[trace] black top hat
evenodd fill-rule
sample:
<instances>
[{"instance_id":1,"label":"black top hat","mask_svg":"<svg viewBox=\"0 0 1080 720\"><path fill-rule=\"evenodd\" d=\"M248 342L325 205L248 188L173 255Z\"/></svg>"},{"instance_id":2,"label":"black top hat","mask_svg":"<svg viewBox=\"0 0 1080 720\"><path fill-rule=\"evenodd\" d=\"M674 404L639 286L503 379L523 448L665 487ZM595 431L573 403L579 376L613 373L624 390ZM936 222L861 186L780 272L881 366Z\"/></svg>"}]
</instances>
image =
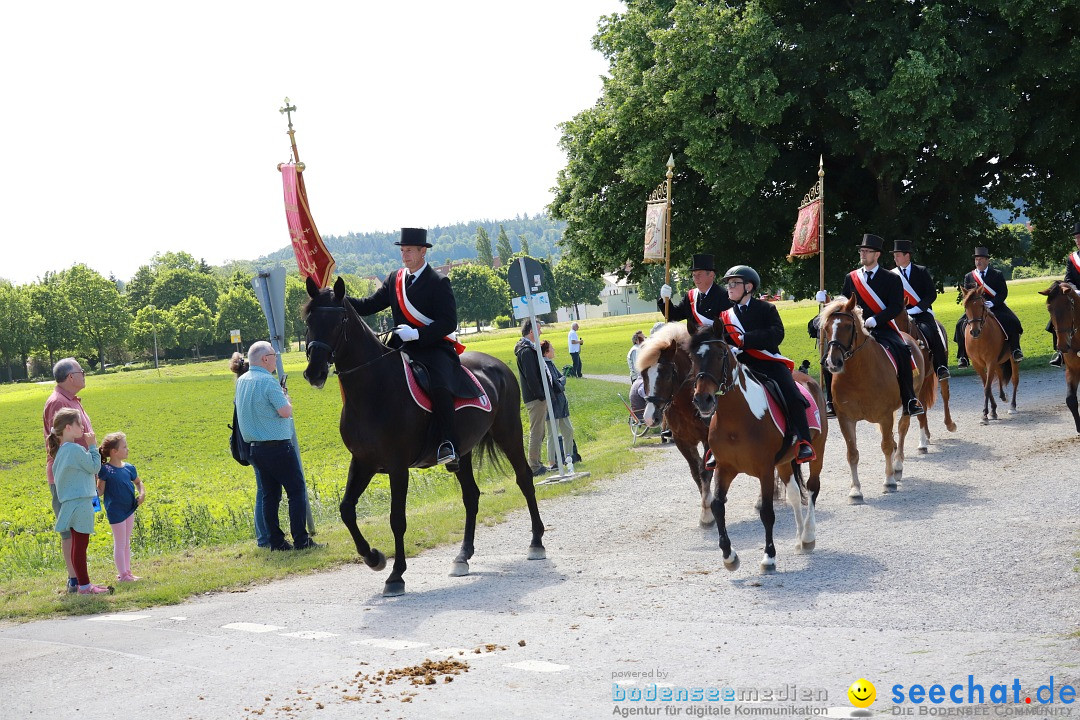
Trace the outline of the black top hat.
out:
<instances>
[{"instance_id":1,"label":"black top hat","mask_svg":"<svg viewBox=\"0 0 1080 720\"><path fill-rule=\"evenodd\" d=\"M695 254L693 257L693 263L690 271L702 270L715 272L714 257L712 254Z\"/></svg>"},{"instance_id":2,"label":"black top hat","mask_svg":"<svg viewBox=\"0 0 1080 720\"><path fill-rule=\"evenodd\" d=\"M987 247L983 246L976 246L974 253L974 257L991 257L990 251Z\"/></svg>"},{"instance_id":3,"label":"black top hat","mask_svg":"<svg viewBox=\"0 0 1080 720\"><path fill-rule=\"evenodd\" d=\"M893 252L897 252L912 253L913 249L911 241L898 239L894 241L894 247Z\"/></svg>"},{"instance_id":4,"label":"black top hat","mask_svg":"<svg viewBox=\"0 0 1080 720\"><path fill-rule=\"evenodd\" d=\"M433 246L427 242L427 233L426 229L420 228L402 228L400 240L393 243L398 246L420 246L428 248Z\"/></svg>"},{"instance_id":5,"label":"black top hat","mask_svg":"<svg viewBox=\"0 0 1080 720\"><path fill-rule=\"evenodd\" d=\"M864 234L862 241L858 246L860 248L868 248L879 252L883 252L884 242L883 238L872 234Z\"/></svg>"},{"instance_id":6,"label":"black top hat","mask_svg":"<svg viewBox=\"0 0 1080 720\"><path fill-rule=\"evenodd\" d=\"M1073 225L1072 234L1075 235L1080 234L1080 222L1078 222Z\"/></svg>"}]
</instances>

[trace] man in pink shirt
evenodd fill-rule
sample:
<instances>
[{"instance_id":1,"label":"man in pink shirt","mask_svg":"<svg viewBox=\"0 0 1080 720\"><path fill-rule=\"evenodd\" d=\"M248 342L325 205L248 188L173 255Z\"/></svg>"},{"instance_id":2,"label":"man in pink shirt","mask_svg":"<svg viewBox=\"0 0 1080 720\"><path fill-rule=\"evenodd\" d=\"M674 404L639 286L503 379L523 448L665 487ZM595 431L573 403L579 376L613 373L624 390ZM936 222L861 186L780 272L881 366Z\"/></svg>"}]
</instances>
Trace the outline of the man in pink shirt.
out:
<instances>
[{"instance_id":1,"label":"man in pink shirt","mask_svg":"<svg viewBox=\"0 0 1080 720\"><path fill-rule=\"evenodd\" d=\"M53 375L57 385L45 404L43 413L44 435L46 439L52 433L53 421L56 414L61 408L74 408L81 414L83 431L88 435L93 433L92 426L77 394L85 385L85 374L76 358L66 358L57 362L53 368ZM77 591L78 585L71 555L71 536L69 531L60 532L62 540L62 550L68 572L67 592L72 593ZM59 513L60 507L56 492L53 471L53 457L47 457L47 476L54 516ZM84 447L89 447L84 436L75 441Z\"/></svg>"}]
</instances>

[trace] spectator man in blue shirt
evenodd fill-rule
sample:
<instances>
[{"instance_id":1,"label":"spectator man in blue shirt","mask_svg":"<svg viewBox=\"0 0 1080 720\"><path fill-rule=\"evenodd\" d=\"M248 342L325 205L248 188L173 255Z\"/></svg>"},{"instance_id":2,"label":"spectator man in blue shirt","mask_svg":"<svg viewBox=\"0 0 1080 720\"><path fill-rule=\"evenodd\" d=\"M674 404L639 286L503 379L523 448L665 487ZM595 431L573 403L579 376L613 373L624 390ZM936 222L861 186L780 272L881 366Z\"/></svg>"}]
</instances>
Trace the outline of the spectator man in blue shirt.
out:
<instances>
[{"instance_id":1,"label":"spectator man in blue shirt","mask_svg":"<svg viewBox=\"0 0 1080 720\"><path fill-rule=\"evenodd\" d=\"M258 470L264 491L263 518L270 537L270 549L274 551L325 547L311 540L306 527L306 488L297 453L291 441L293 434L293 410L287 395L272 375L276 370L276 353L269 342L261 341L252 344L248 352L249 370L237 380L235 399L239 428L244 440L251 443L250 461ZM288 497L290 526L294 546L286 540L277 517L283 488Z\"/></svg>"}]
</instances>

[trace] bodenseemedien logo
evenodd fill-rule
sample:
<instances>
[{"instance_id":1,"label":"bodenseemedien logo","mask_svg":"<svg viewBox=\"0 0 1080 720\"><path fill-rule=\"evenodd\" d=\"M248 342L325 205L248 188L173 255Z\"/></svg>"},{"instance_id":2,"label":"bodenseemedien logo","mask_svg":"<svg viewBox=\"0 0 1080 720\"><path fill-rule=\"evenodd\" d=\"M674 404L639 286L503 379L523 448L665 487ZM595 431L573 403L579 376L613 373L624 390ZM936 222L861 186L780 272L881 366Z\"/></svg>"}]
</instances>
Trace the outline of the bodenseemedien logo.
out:
<instances>
[{"instance_id":1,"label":"bodenseemedien logo","mask_svg":"<svg viewBox=\"0 0 1080 720\"><path fill-rule=\"evenodd\" d=\"M851 684L848 690L848 696L849 700L854 707L862 709L869 707L876 700L876 689L874 685L863 677Z\"/></svg>"}]
</instances>

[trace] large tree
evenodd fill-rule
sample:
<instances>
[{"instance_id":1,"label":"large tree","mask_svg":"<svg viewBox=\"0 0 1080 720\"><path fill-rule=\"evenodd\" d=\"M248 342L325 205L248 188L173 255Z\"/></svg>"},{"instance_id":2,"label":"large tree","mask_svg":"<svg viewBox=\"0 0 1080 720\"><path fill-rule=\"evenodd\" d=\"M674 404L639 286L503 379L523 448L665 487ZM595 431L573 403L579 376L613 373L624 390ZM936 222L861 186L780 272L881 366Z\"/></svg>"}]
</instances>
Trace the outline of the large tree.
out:
<instances>
[{"instance_id":1,"label":"large tree","mask_svg":"<svg viewBox=\"0 0 1080 720\"><path fill-rule=\"evenodd\" d=\"M33 335L31 329L31 308L29 294L25 287L18 287L5 280L0 280L0 360L4 366L7 382L13 381L11 366L20 363L24 369L29 354L34 345Z\"/></svg>"},{"instance_id":2,"label":"large tree","mask_svg":"<svg viewBox=\"0 0 1080 720\"><path fill-rule=\"evenodd\" d=\"M159 357L165 350L177 346L177 331L172 313L163 309L146 306L141 308L137 311L130 335L129 346L134 350L139 350L148 357L154 357L155 351Z\"/></svg>"},{"instance_id":3,"label":"large tree","mask_svg":"<svg viewBox=\"0 0 1080 720\"><path fill-rule=\"evenodd\" d=\"M164 269L158 273L151 290L151 303L157 307L167 309L174 308L185 299L195 297L201 299L211 312L215 311L220 288L217 280L211 275L185 268Z\"/></svg>"},{"instance_id":4,"label":"large tree","mask_svg":"<svg viewBox=\"0 0 1080 720\"><path fill-rule=\"evenodd\" d=\"M505 267L512 261L513 251L511 243L503 225L500 225L498 234L496 240L496 253L499 258L501 266Z\"/></svg>"},{"instance_id":5,"label":"large tree","mask_svg":"<svg viewBox=\"0 0 1080 720\"><path fill-rule=\"evenodd\" d=\"M476 238L475 247L478 262L490 268L494 266L494 256L490 237L485 228L481 226L476 226Z\"/></svg>"},{"instance_id":6,"label":"large tree","mask_svg":"<svg viewBox=\"0 0 1080 720\"><path fill-rule=\"evenodd\" d=\"M95 351L100 368L104 365L106 348L121 346L126 340L133 318L126 308L115 284L84 264L75 264L64 273L62 288L70 303L77 326L79 347Z\"/></svg>"},{"instance_id":7,"label":"large tree","mask_svg":"<svg viewBox=\"0 0 1080 720\"><path fill-rule=\"evenodd\" d=\"M610 59L610 73L597 104L561 126L568 162L560 175L551 214L568 222L565 236L572 252L594 270L616 268L640 258L644 199L664 179L664 160L675 154L672 248L675 265L686 266L694 252L713 252L720 267L743 262L756 265L767 282L787 251L798 202L817 178L818 157L824 155L828 286L838 287L840 274L857 263L854 246L863 232L915 240L918 260L935 267L938 279L957 277L968 267L973 245L991 243L998 255L1012 255L1008 236L997 234L987 207L1012 207L1012 199L1024 201L1036 228L1032 251L1064 254L1067 227L1080 208L1079 117L1080 10L1075 2L1017 3L1009 0L891 3L814 3L778 0L749 2L706 0L630 0L626 12L604 18L593 44ZM816 263L800 263L788 270L791 287L805 292L816 283ZM639 263L632 275L647 272Z\"/></svg>"},{"instance_id":8,"label":"large tree","mask_svg":"<svg viewBox=\"0 0 1080 720\"><path fill-rule=\"evenodd\" d=\"M554 283L556 292L552 293L552 307L572 307L576 318L580 319L579 304L597 304L600 294L604 288L604 282L598 273L584 269L578 262L564 256L554 267Z\"/></svg>"},{"instance_id":9,"label":"large tree","mask_svg":"<svg viewBox=\"0 0 1080 720\"><path fill-rule=\"evenodd\" d=\"M214 327L214 315L205 302L200 297L190 297L183 300L171 310L174 325L177 331L177 342L179 346L192 349L197 359L201 356L200 347L211 340Z\"/></svg>"},{"instance_id":10,"label":"large tree","mask_svg":"<svg viewBox=\"0 0 1080 720\"><path fill-rule=\"evenodd\" d=\"M511 290L507 282L498 276L491 268L477 264L468 264L455 267L449 273L455 296L459 318L475 321L478 332L484 321L491 321L497 316L509 312Z\"/></svg>"},{"instance_id":11,"label":"large tree","mask_svg":"<svg viewBox=\"0 0 1080 720\"><path fill-rule=\"evenodd\" d=\"M267 339L269 332L266 320L251 286L235 285L219 296L214 338L214 342L228 342L231 330L239 329L243 341L248 344L258 340Z\"/></svg>"},{"instance_id":12,"label":"large tree","mask_svg":"<svg viewBox=\"0 0 1080 720\"><path fill-rule=\"evenodd\" d=\"M63 284L63 273L46 273L39 282L29 286L29 295L31 307L31 329L35 339L35 348L46 350L51 367L61 354L74 353L78 344L78 326L71 303L66 294Z\"/></svg>"}]
</instances>

